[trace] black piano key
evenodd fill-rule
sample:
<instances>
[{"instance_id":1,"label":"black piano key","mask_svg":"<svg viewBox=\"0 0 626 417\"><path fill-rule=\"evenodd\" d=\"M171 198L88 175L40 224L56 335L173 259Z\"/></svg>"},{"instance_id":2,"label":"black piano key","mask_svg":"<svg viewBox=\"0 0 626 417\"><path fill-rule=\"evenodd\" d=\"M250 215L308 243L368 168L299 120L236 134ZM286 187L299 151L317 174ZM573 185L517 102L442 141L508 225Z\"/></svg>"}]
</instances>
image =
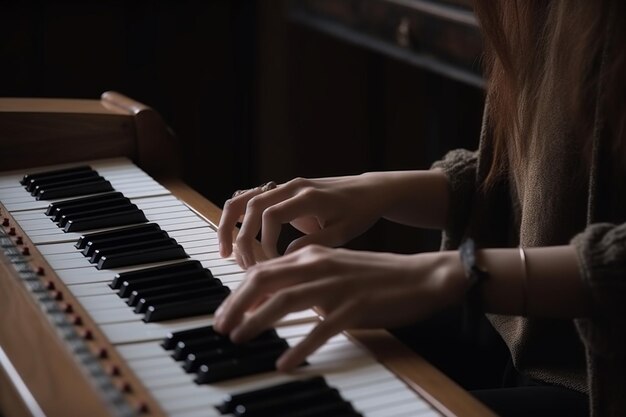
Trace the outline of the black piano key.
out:
<instances>
[{"instance_id":1,"label":"black piano key","mask_svg":"<svg viewBox=\"0 0 626 417\"><path fill-rule=\"evenodd\" d=\"M204 288L198 289L180 289L167 294L156 295L147 297L140 296L134 311L137 313L145 313L148 309L151 306L158 309L160 306L180 302L194 303L196 300L210 298L223 299L230 293L230 289L226 286L212 287L205 286Z\"/></svg>"},{"instance_id":2,"label":"black piano key","mask_svg":"<svg viewBox=\"0 0 626 417\"><path fill-rule=\"evenodd\" d=\"M168 265L142 269L123 273L116 275L110 285L111 289L119 289L121 286L124 281L132 282L138 280L154 278L167 275L201 270L205 269L199 261L192 260L184 262Z\"/></svg>"},{"instance_id":3,"label":"black piano key","mask_svg":"<svg viewBox=\"0 0 626 417\"><path fill-rule=\"evenodd\" d=\"M82 251L83 255L89 258L91 258L97 250L102 251L110 250L110 249L124 245L129 244L168 238L169 236L166 231L158 230L154 230L143 233L139 233L128 237L104 239L100 240L96 243L92 242L88 243Z\"/></svg>"},{"instance_id":4,"label":"black piano key","mask_svg":"<svg viewBox=\"0 0 626 417\"><path fill-rule=\"evenodd\" d=\"M223 402L217 407L220 412L224 414L235 412L235 407L240 404L247 404L260 401L266 398L279 397L287 397L294 393L326 387L329 387L323 376L316 376L307 379L292 381L271 386L256 390L230 395L224 398Z\"/></svg>"},{"instance_id":5,"label":"black piano key","mask_svg":"<svg viewBox=\"0 0 626 417\"><path fill-rule=\"evenodd\" d=\"M93 178L100 177L98 173L92 170L66 174L60 174L37 179L31 179L25 186L26 190L32 194L34 192L38 189L45 188L46 185L57 183L73 181L78 181Z\"/></svg>"},{"instance_id":6,"label":"black piano key","mask_svg":"<svg viewBox=\"0 0 626 417\"><path fill-rule=\"evenodd\" d=\"M107 207L112 207L132 204L129 198L123 197L118 197L116 198L109 198L104 200L71 205L63 208L57 208L50 216L54 222L59 222L64 217L70 217L74 215L89 211L106 208Z\"/></svg>"},{"instance_id":7,"label":"black piano key","mask_svg":"<svg viewBox=\"0 0 626 417\"><path fill-rule=\"evenodd\" d=\"M284 350L271 351L259 353L248 357L236 359L232 359L210 365L201 365L197 373L197 378L193 381L199 384L203 384L223 381L239 377L248 376L264 372L275 371L275 361L283 354Z\"/></svg>"},{"instance_id":8,"label":"black piano key","mask_svg":"<svg viewBox=\"0 0 626 417\"><path fill-rule=\"evenodd\" d=\"M192 274L184 276L175 276L175 278L164 278L156 280L143 280L134 284L125 282L118 293L119 297L128 297L127 305L133 306L138 302L140 298L148 298L175 292L179 291L198 290L205 288L219 288L223 287L221 280L214 278L207 278L200 274Z\"/></svg>"},{"instance_id":9,"label":"black piano key","mask_svg":"<svg viewBox=\"0 0 626 417\"><path fill-rule=\"evenodd\" d=\"M34 174L26 174L20 182L23 185L27 184L30 180L35 179L44 178L47 176L61 175L64 174L80 172L85 171L94 171L90 166L77 166L79 167L68 168L36 173Z\"/></svg>"},{"instance_id":10,"label":"black piano key","mask_svg":"<svg viewBox=\"0 0 626 417\"><path fill-rule=\"evenodd\" d=\"M227 337L220 334L215 331L212 326L203 326L205 327L194 328L173 333L168 333L162 343L162 347L167 350L171 350L175 348L178 342L191 339L204 337L212 335L216 335L227 339Z\"/></svg>"},{"instance_id":11,"label":"black piano key","mask_svg":"<svg viewBox=\"0 0 626 417\"><path fill-rule=\"evenodd\" d=\"M180 341L177 343L171 356L176 360L179 361L185 360L189 354L202 350L206 350L219 347L224 345L224 335L211 334L203 337L185 341Z\"/></svg>"},{"instance_id":12,"label":"black piano key","mask_svg":"<svg viewBox=\"0 0 626 417\"><path fill-rule=\"evenodd\" d=\"M127 285L123 285L118 294L121 297L128 297L126 304L133 306L137 304L139 300L167 294L168 292L183 291L187 291L193 289L199 290L205 288L220 288L224 287L221 280L214 278L198 278L198 276L183 280L176 279L175 281L170 279L161 280L154 282L147 283L144 281L140 281L135 285L131 284ZM134 289L128 293L127 287L134 287ZM159 284L155 286L150 284ZM139 286L144 288L137 288Z\"/></svg>"},{"instance_id":13,"label":"black piano key","mask_svg":"<svg viewBox=\"0 0 626 417\"><path fill-rule=\"evenodd\" d=\"M97 264L97 269L107 269L135 265L187 258L188 256L181 245L175 244L177 245L169 245L119 254L115 255L103 256Z\"/></svg>"},{"instance_id":14,"label":"black piano key","mask_svg":"<svg viewBox=\"0 0 626 417\"><path fill-rule=\"evenodd\" d=\"M232 359L238 359L243 358L263 352L285 351L289 346L286 340L279 338L264 340L254 340L245 344L237 345L231 343L227 343L220 346L205 350L194 351L188 354L183 365L183 369L189 373L195 372L203 365L209 365Z\"/></svg>"},{"instance_id":15,"label":"black piano key","mask_svg":"<svg viewBox=\"0 0 626 417\"><path fill-rule=\"evenodd\" d=\"M213 303L213 298L219 305L230 293L230 289L225 286L199 289L189 289L182 291L178 291L170 295L159 295L147 298L140 297L135 308L135 313L147 313L151 306L155 310L160 310L164 306L179 303L189 303L189 308L193 308L193 304L200 304L208 299ZM206 309L202 309L206 314L213 313L214 309L211 312Z\"/></svg>"},{"instance_id":16,"label":"black piano key","mask_svg":"<svg viewBox=\"0 0 626 417\"><path fill-rule=\"evenodd\" d=\"M143 212L136 208L128 208L128 210L115 213L106 214L92 217L68 221L63 230L66 232L75 232L101 228L113 227L145 222L148 221Z\"/></svg>"},{"instance_id":17,"label":"black piano key","mask_svg":"<svg viewBox=\"0 0 626 417\"><path fill-rule=\"evenodd\" d=\"M304 407L292 405L290 410L281 411L280 417L364 417L359 412L355 411L351 403L344 400L336 400L329 403L321 403L317 402L309 404L304 404ZM236 416L252 416L252 414L241 414L235 413ZM259 416L262 414L254 414Z\"/></svg>"},{"instance_id":18,"label":"black piano key","mask_svg":"<svg viewBox=\"0 0 626 417\"><path fill-rule=\"evenodd\" d=\"M99 175L84 178L68 179L52 181L42 185L34 187L30 194L36 197L41 196L49 191L69 188L82 186L87 185L92 185L101 183L108 182L106 179ZM81 194L89 194L87 191Z\"/></svg>"},{"instance_id":19,"label":"black piano key","mask_svg":"<svg viewBox=\"0 0 626 417\"><path fill-rule=\"evenodd\" d=\"M189 317L197 315L210 314L214 313L226 296L220 296L218 297L211 297L195 299L193 302L184 301L165 304L161 304L157 306L149 306L143 319L142 320L147 323L174 319L177 318Z\"/></svg>"},{"instance_id":20,"label":"black piano key","mask_svg":"<svg viewBox=\"0 0 626 417\"><path fill-rule=\"evenodd\" d=\"M92 255L89 261L92 263L98 263L103 257L112 256L145 250L161 247L173 246L177 244L176 240L171 238L165 232L165 236L155 236L154 238L125 243L113 246L101 247L101 244L96 244Z\"/></svg>"},{"instance_id":21,"label":"black piano key","mask_svg":"<svg viewBox=\"0 0 626 417\"><path fill-rule=\"evenodd\" d=\"M238 404L235 408L235 415L242 417L279 416L289 416L293 413L303 409L308 410L308 414L314 416L320 416L319 409L311 414L311 408L323 405L321 408L327 412L334 411L347 411L352 409L351 405L343 400L337 389L328 386L309 390L292 393L289 397L272 397L261 399L257 401L243 404Z\"/></svg>"},{"instance_id":22,"label":"black piano key","mask_svg":"<svg viewBox=\"0 0 626 417\"><path fill-rule=\"evenodd\" d=\"M76 196L86 194L92 194L113 191L113 188L109 181L102 179L101 180L63 187L52 188L39 191L36 196L36 200L49 199L56 199Z\"/></svg>"},{"instance_id":23,"label":"black piano key","mask_svg":"<svg viewBox=\"0 0 626 417\"><path fill-rule=\"evenodd\" d=\"M71 207L76 205L92 203L93 202L101 202L117 198L124 198L123 194L119 192L110 192L108 193L100 194L92 196L66 200L50 203L46 210L46 215L50 216L54 214L57 209L62 209L67 207Z\"/></svg>"},{"instance_id":24,"label":"black piano key","mask_svg":"<svg viewBox=\"0 0 626 417\"><path fill-rule=\"evenodd\" d=\"M161 230L158 224L152 223L140 225L107 231L88 234L80 237L75 246L78 249L84 249L86 245L90 242L96 243L104 239L119 238L149 231L157 230Z\"/></svg>"},{"instance_id":25,"label":"black piano key","mask_svg":"<svg viewBox=\"0 0 626 417\"><path fill-rule=\"evenodd\" d=\"M238 407L233 414L237 417L266 417L270 416L281 417L364 417L353 409L352 404L342 399L340 394L330 391L326 393L319 393L317 397L294 398L294 400L301 399L301 404L288 403L275 407L264 407L263 404L256 404L252 407Z\"/></svg>"},{"instance_id":26,"label":"black piano key","mask_svg":"<svg viewBox=\"0 0 626 417\"><path fill-rule=\"evenodd\" d=\"M178 340L175 345L174 352L172 353L172 357L177 360L185 360L190 353L206 351L222 346L233 344L227 336L211 332L202 331L188 335L178 336ZM268 329L257 336L251 341L249 343L266 340L281 340L274 329Z\"/></svg>"},{"instance_id":27,"label":"black piano key","mask_svg":"<svg viewBox=\"0 0 626 417\"><path fill-rule=\"evenodd\" d=\"M76 221L92 217L94 217L126 211L133 210L139 210L136 205L129 202L124 202L106 207L94 208L70 215L66 215L62 216L58 223L58 227L65 228L70 221Z\"/></svg>"}]
</instances>

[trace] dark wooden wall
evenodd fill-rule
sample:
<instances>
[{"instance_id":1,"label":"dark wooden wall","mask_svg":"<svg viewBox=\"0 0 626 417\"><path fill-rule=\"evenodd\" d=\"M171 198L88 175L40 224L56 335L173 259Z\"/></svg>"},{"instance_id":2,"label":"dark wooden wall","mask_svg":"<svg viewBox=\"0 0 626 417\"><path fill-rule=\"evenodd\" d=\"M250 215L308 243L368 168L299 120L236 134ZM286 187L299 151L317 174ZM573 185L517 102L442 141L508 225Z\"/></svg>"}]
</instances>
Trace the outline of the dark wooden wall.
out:
<instances>
[{"instance_id":1,"label":"dark wooden wall","mask_svg":"<svg viewBox=\"0 0 626 417\"><path fill-rule=\"evenodd\" d=\"M476 148L483 105L483 90L398 61L364 47L358 47L339 39L291 22L278 12L272 2L258 2L258 67L256 73L255 145L257 150L257 176L261 182L272 179L282 181L298 176L310 177L355 174L371 170L426 169L449 149L460 147ZM437 249L439 233L412 230L382 222L363 238L353 242L352 247L403 252Z\"/></svg>"},{"instance_id":2,"label":"dark wooden wall","mask_svg":"<svg viewBox=\"0 0 626 417\"><path fill-rule=\"evenodd\" d=\"M115 89L157 109L179 136L183 148L186 181L219 205L236 189L249 187L268 180L285 181L296 176L310 177L361 173L369 170L426 168L447 150L459 146L476 147L482 106L482 90L398 61L364 47L356 46L288 20L283 1L224 0L142 1L133 2L115 1L87 2L62 0L51 1L0 2L0 96L80 97L96 99L102 91ZM382 224L352 246L405 252L436 248L438 235Z\"/></svg>"}]
</instances>

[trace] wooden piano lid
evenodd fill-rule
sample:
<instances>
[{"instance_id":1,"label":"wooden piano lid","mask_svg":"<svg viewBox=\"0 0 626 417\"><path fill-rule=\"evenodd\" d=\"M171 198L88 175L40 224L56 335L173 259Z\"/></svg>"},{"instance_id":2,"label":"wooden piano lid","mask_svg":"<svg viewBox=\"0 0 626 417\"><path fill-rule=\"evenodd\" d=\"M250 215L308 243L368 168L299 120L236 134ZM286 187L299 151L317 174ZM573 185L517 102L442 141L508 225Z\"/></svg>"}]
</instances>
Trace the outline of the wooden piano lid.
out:
<instances>
[{"instance_id":1,"label":"wooden piano lid","mask_svg":"<svg viewBox=\"0 0 626 417\"><path fill-rule=\"evenodd\" d=\"M0 165L3 171L29 167L50 165L82 160L88 160L127 156L156 178L181 177L181 159L177 141L158 113L148 106L113 91L102 93L101 100L30 98L0 98L0 124L1 140Z\"/></svg>"}]
</instances>

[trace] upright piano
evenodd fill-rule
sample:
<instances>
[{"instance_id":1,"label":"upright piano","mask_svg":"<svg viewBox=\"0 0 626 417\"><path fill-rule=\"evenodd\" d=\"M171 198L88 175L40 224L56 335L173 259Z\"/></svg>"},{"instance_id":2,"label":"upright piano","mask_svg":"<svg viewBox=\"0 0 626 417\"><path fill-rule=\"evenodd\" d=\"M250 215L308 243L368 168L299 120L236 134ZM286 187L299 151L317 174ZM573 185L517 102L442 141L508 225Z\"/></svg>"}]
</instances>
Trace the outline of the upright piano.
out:
<instances>
[{"instance_id":1,"label":"upright piano","mask_svg":"<svg viewBox=\"0 0 626 417\"><path fill-rule=\"evenodd\" d=\"M212 314L218 303L246 277L232 259L221 259L217 253L216 226L221 210L181 181L175 137L154 110L120 94L108 91L98 100L36 99L0 99L0 400L0 414L6 416L222 416L489 416L493 413L385 331L352 331L336 336L291 374L273 370L274 359L289 345L297 342L320 318L312 309L292 314L248 344L236 346L211 330Z\"/></svg>"}]
</instances>

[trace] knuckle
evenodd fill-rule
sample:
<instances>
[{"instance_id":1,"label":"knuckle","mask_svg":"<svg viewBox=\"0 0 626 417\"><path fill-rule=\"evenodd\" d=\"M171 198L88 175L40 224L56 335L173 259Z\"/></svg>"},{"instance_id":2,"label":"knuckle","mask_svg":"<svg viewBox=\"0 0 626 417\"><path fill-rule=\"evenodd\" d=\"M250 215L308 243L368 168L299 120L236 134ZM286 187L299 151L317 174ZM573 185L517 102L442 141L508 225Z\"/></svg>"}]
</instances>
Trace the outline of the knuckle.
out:
<instances>
[{"instance_id":1,"label":"knuckle","mask_svg":"<svg viewBox=\"0 0 626 417\"><path fill-rule=\"evenodd\" d=\"M250 244L249 239L246 235L245 231L239 233L236 239L236 243L240 250L247 250Z\"/></svg>"},{"instance_id":2,"label":"knuckle","mask_svg":"<svg viewBox=\"0 0 626 417\"><path fill-rule=\"evenodd\" d=\"M262 202L260 198L260 196L255 196L250 199L247 203L247 211L250 212L254 212L258 211L260 207Z\"/></svg>"},{"instance_id":3,"label":"knuckle","mask_svg":"<svg viewBox=\"0 0 626 417\"><path fill-rule=\"evenodd\" d=\"M264 222L277 220L277 217L278 213L276 208L274 207L269 207L264 210L262 214L262 218Z\"/></svg>"},{"instance_id":4,"label":"knuckle","mask_svg":"<svg viewBox=\"0 0 626 417\"><path fill-rule=\"evenodd\" d=\"M261 286L267 279L268 275L262 268L257 265L254 265L248 269L247 274L247 279L253 288L257 288Z\"/></svg>"},{"instance_id":5,"label":"knuckle","mask_svg":"<svg viewBox=\"0 0 626 417\"><path fill-rule=\"evenodd\" d=\"M302 190L300 194L304 197L309 199L313 199L320 196L321 192L318 189L308 186Z\"/></svg>"},{"instance_id":6,"label":"knuckle","mask_svg":"<svg viewBox=\"0 0 626 417\"><path fill-rule=\"evenodd\" d=\"M330 267L330 260L328 255L329 249L323 246L316 244L312 244L302 249L302 260L306 263L314 266L320 271L324 271Z\"/></svg>"},{"instance_id":7,"label":"knuckle","mask_svg":"<svg viewBox=\"0 0 626 417\"><path fill-rule=\"evenodd\" d=\"M321 245L317 244L311 244L304 248L304 252L306 256L317 258L325 256L326 252L327 252L327 248Z\"/></svg>"},{"instance_id":8,"label":"knuckle","mask_svg":"<svg viewBox=\"0 0 626 417\"><path fill-rule=\"evenodd\" d=\"M311 182L307 179L302 177L297 177L293 179L287 184L295 188L301 188L306 186Z\"/></svg>"}]
</instances>

